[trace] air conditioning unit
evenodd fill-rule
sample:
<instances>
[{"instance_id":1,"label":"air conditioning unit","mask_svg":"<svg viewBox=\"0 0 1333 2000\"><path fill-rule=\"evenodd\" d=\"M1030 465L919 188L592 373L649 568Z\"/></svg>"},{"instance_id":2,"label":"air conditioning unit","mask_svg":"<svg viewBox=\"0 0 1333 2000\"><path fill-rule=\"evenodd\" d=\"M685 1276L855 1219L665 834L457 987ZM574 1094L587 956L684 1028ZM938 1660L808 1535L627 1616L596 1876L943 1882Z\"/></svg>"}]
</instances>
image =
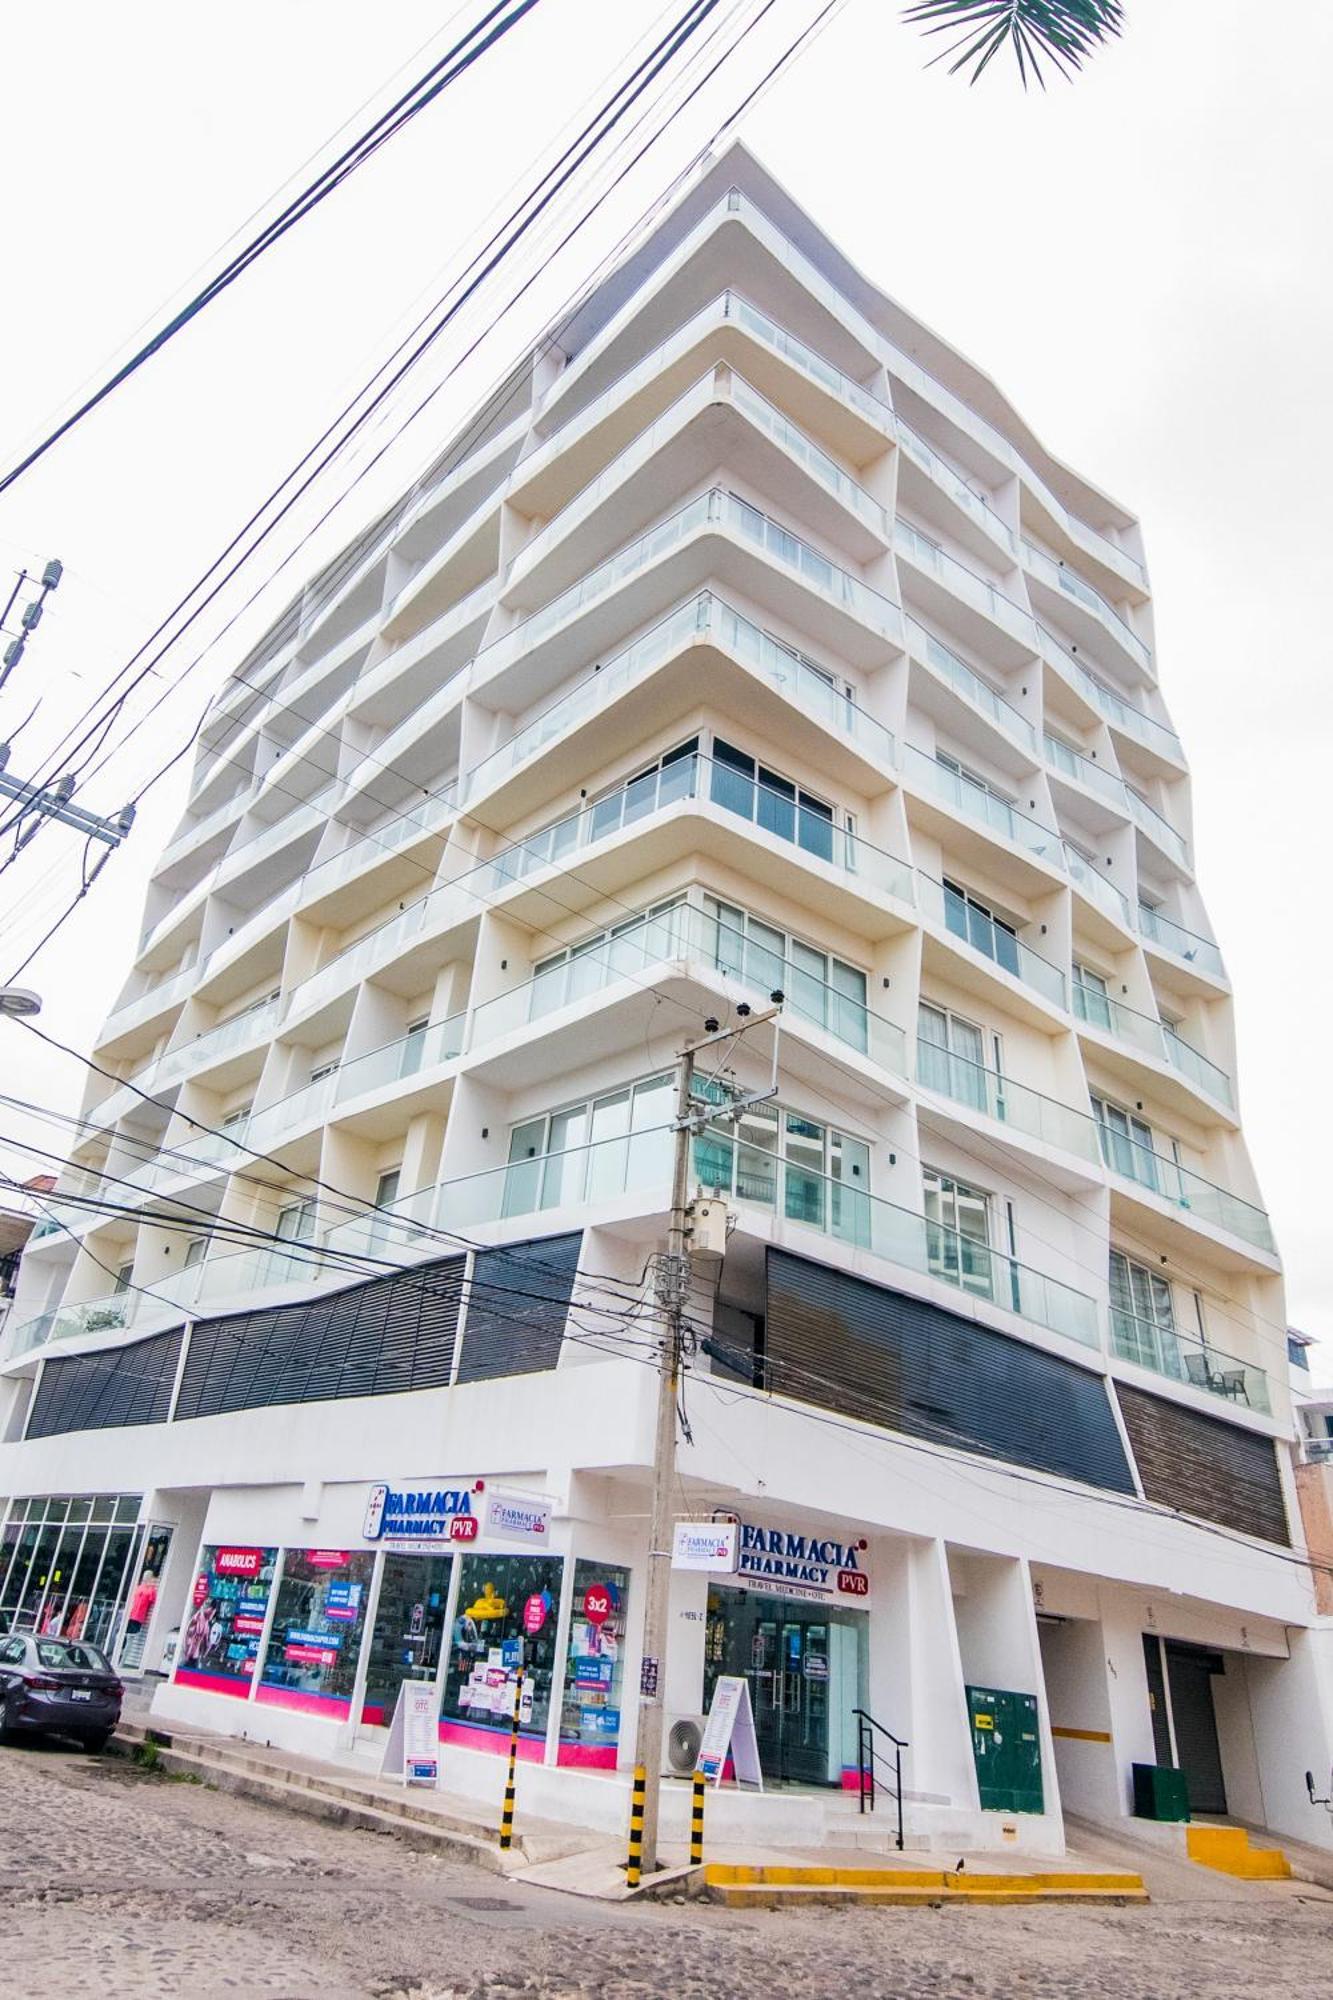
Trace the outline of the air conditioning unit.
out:
<instances>
[{"instance_id":1,"label":"air conditioning unit","mask_svg":"<svg viewBox=\"0 0 1333 2000\"><path fill-rule=\"evenodd\" d=\"M672 1716L667 1719L665 1743L665 1766L672 1775L689 1776L694 1772L703 1734L706 1718L698 1713Z\"/></svg>"}]
</instances>

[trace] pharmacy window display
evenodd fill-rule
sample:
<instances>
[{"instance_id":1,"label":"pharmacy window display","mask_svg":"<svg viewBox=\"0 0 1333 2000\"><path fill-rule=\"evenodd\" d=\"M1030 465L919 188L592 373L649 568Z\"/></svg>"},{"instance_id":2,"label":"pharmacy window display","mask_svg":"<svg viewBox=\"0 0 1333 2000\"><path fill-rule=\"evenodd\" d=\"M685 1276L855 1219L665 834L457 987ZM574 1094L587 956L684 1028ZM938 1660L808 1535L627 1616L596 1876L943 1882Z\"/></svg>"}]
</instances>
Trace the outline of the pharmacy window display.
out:
<instances>
[{"instance_id":1,"label":"pharmacy window display","mask_svg":"<svg viewBox=\"0 0 1333 2000\"><path fill-rule=\"evenodd\" d=\"M285 1551L273 1621L256 1700L340 1718L350 1713L374 1560L370 1552L314 1549Z\"/></svg>"},{"instance_id":2,"label":"pharmacy window display","mask_svg":"<svg viewBox=\"0 0 1333 2000\"><path fill-rule=\"evenodd\" d=\"M619 1740L629 1571L623 1568L579 1559L575 1566L572 1608L562 1701L558 1763L592 1768L615 1768Z\"/></svg>"},{"instance_id":3,"label":"pharmacy window display","mask_svg":"<svg viewBox=\"0 0 1333 2000\"><path fill-rule=\"evenodd\" d=\"M484 1744L511 1728L519 1667L524 1673L520 1719L521 1736L534 1745L544 1744L556 1663L556 1636L563 1562L558 1556L464 1556L442 1709L441 1736L446 1740Z\"/></svg>"},{"instance_id":4,"label":"pharmacy window display","mask_svg":"<svg viewBox=\"0 0 1333 2000\"><path fill-rule=\"evenodd\" d=\"M182 1684L243 1698L249 1694L264 1629L278 1553L276 1548L219 1545L203 1547L179 1644L176 1680Z\"/></svg>"}]
</instances>

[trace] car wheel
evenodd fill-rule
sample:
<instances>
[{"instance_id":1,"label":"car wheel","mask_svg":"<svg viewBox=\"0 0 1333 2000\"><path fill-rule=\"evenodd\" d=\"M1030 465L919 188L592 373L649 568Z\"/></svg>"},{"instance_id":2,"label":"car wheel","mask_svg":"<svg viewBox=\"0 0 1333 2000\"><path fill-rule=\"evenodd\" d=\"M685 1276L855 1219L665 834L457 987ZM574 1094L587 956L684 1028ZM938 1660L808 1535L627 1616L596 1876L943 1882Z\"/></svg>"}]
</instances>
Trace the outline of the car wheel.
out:
<instances>
[{"instance_id":1,"label":"car wheel","mask_svg":"<svg viewBox=\"0 0 1333 2000\"><path fill-rule=\"evenodd\" d=\"M92 1754L98 1754L105 1749L113 1733L112 1729L103 1729L87 1735L81 1739L86 1750Z\"/></svg>"}]
</instances>

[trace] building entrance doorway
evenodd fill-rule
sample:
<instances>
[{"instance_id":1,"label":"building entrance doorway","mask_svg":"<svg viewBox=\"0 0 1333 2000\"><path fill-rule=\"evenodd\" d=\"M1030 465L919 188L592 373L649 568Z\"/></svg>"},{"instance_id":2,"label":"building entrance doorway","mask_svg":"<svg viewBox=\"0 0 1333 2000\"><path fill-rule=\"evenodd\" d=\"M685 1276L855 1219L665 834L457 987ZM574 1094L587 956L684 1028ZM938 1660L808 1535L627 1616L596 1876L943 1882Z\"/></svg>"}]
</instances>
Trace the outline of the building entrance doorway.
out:
<instances>
[{"instance_id":1,"label":"building entrance doorway","mask_svg":"<svg viewBox=\"0 0 1333 2000\"><path fill-rule=\"evenodd\" d=\"M841 1786L844 1772L855 1765L855 1709L862 1701L866 1623L864 1614L739 1590L717 1588L710 1593L705 1654L704 1705L709 1707L718 1675L744 1675L749 1682L761 1767L767 1783Z\"/></svg>"},{"instance_id":2,"label":"building entrance doorway","mask_svg":"<svg viewBox=\"0 0 1333 2000\"><path fill-rule=\"evenodd\" d=\"M368 1645L363 1717L366 1724L386 1727L391 1723L401 1685L406 1681L436 1681L440 1669L452 1556L385 1553L375 1620Z\"/></svg>"},{"instance_id":3,"label":"building entrance doorway","mask_svg":"<svg viewBox=\"0 0 1333 2000\"><path fill-rule=\"evenodd\" d=\"M1219 1652L1145 1634L1144 1646L1157 1760L1185 1773L1190 1809L1196 1814L1226 1815L1227 1804L1211 1677L1226 1671L1223 1656Z\"/></svg>"}]
</instances>

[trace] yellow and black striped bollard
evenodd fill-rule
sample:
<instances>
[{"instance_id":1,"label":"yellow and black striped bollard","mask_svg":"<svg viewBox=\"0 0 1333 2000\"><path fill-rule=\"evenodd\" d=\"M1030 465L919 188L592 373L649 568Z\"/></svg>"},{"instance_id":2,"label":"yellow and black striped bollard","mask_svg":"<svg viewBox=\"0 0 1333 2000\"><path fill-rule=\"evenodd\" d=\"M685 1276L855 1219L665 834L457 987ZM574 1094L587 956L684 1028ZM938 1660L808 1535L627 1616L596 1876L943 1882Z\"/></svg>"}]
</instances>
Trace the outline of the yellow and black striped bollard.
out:
<instances>
[{"instance_id":1,"label":"yellow and black striped bollard","mask_svg":"<svg viewBox=\"0 0 1333 2000\"><path fill-rule=\"evenodd\" d=\"M706 1781L701 1773L696 1772L693 1777L690 1846L690 1865L696 1867L702 1864L703 1856L704 1821Z\"/></svg>"},{"instance_id":2,"label":"yellow and black striped bollard","mask_svg":"<svg viewBox=\"0 0 1333 2000\"><path fill-rule=\"evenodd\" d=\"M519 1735L523 1677L523 1669L519 1668L516 1681L508 1760L507 1778L499 1837L499 1846L502 1851L508 1851L512 1845L513 1822L515 1801L515 1774Z\"/></svg>"},{"instance_id":3,"label":"yellow and black striped bollard","mask_svg":"<svg viewBox=\"0 0 1333 2000\"><path fill-rule=\"evenodd\" d=\"M629 1888L638 1888L641 1879L646 1785L646 1767L640 1765L635 1767L633 1780L626 1881Z\"/></svg>"}]
</instances>

